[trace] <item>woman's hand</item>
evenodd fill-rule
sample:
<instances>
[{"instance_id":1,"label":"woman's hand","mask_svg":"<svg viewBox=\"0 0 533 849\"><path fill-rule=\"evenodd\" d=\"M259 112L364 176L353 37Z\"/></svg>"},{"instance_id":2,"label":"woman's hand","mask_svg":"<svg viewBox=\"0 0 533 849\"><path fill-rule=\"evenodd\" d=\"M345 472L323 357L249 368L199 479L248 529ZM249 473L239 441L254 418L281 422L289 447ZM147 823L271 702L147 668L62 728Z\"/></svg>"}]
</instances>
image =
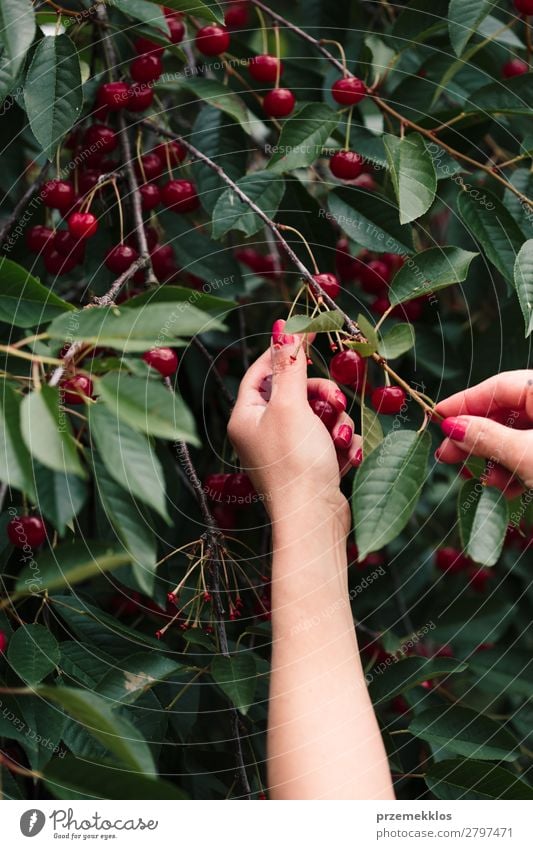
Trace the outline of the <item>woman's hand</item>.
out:
<instances>
[{"instance_id":1,"label":"woman's hand","mask_svg":"<svg viewBox=\"0 0 533 849\"><path fill-rule=\"evenodd\" d=\"M325 379L308 379L304 338L283 333L284 322L275 322L271 347L249 369L241 384L237 401L228 426L228 434L257 491L265 497L265 505L273 522L303 509L329 509L349 527L349 507L339 488L341 474L359 461L361 440L354 433L354 423L346 413L346 399L335 383ZM312 410L308 399L324 401L331 405L333 412L328 428Z\"/></svg>"},{"instance_id":2,"label":"woman's hand","mask_svg":"<svg viewBox=\"0 0 533 849\"><path fill-rule=\"evenodd\" d=\"M485 479L487 484L499 487L510 497L518 495L525 488L533 488L533 370L520 370L497 375L468 390L459 393L437 404L436 412L445 417L441 426L447 437L439 448L436 455L439 462L452 463L464 462L471 454L488 460Z\"/></svg>"}]
</instances>

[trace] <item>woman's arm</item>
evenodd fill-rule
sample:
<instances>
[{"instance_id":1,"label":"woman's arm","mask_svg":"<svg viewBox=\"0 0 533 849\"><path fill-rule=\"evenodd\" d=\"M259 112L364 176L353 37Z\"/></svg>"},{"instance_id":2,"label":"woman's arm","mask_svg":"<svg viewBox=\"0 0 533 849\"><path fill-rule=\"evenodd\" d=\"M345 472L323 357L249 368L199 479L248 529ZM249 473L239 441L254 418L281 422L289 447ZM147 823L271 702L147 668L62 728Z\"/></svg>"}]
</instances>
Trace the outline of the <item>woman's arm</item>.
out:
<instances>
[{"instance_id":1,"label":"woman's arm","mask_svg":"<svg viewBox=\"0 0 533 849\"><path fill-rule=\"evenodd\" d=\"M243 382L229 428L230 437L259 492L263 494L272 522L273 544L272 603L273 647L268 736L268 776L271 799L394 799L388 763L360 661L348 594L346 540L350 525L349 506L339 490L340 470L354 461L361 440L353 435L353 424L344 411L345 401L335 384L324 380L307 380L306 359L300 339L285 335L277 330L271 350L252 366ZM308 394L323 399L335 409L337 420L330 433L308 405ZM267 403L260 389L272 373L271 398Z\"/></svg>"}]
</instances>

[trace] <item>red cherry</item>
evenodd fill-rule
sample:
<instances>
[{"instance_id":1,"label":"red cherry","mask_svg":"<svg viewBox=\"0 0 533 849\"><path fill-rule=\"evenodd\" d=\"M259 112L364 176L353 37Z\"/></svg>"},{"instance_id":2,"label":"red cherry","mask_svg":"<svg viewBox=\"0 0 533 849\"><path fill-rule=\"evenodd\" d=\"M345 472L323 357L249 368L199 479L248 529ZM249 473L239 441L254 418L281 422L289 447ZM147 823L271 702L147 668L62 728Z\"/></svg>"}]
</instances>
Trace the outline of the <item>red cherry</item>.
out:
<instances>
[{"instance_id":1,"label":"red cherry","mask_svg":"<svg viewBox=\"0 0 533 849\"><path fill-rule=\"evenodd\" d=\"M349 350L345 350L336 354L332 359L330 363L330 369L331 377L337 382L349 385L362 385L364 378L366 366L364 358L359 355L356 351Z\"/></svg>"},{"instance_id":2,"label":"red cherry","mask_svg":"<svg viewBox=\"0 0 533 849\"><path fill-rule=\"evenodd\" d=\"M401 715L408 713L411 709L409 705L403 696L399 695L392 699L390 703L390 709L393 713Z\"/></svg>"},{"instance_id":3,"label":"red cherry","mask_svg":"<svg viewBox=\"0 0 533 849\"><path fill-rule=\"evenodd\" d=\"M263 101L263 110L268 117L279 118L285 117L292 113L296 102L295 96L289 89L283 88L276 88L268 92Z\"/></svg>"},{"instance_id":4,"label":"red cherry","mask_svg":"<svg viewBox=\"0 0 533 849\"><path fill-rule=\"evenodd\" d=\"M337 412L330 403L319 398L309 400L309 403L314 413L321 419L328 430L331 431L336 423L338 415Z\"/></svg>"},{"instance_id":5,"label":"red cherry","mask_svg":"<svg viewBox=\"0 0 533 849\"><path fill-rule=\"evenodd\" d=\"M380 316L384 314L390 307L390 302L386 295L379 295L370 305L371 310L377 315Z\"/></svg>"},{"instance_id":6,"label":"red cherry","mask_svg":"<svg viewBox=\"0 0 533 849\"><path fill-rule=\"evenodd\" d=\"M14 518L7 524L7 533L9 540L14 547L22 549L28 544L31 548L36 548L42 545L46 539L46 527L42 518L37 516L24 516Z\"/></svg>"},{"instance_id":7,"label":"red cherry","mask_svg":"<svg viewBox=\"0 0 533 849\"><path fill-rule=\"evenodd\" d=\"M212 511L213 516L218 526L224 531L234 530L237 526L237 513L233 507L225 504L218 503L213 506Z\"/></svg>"},{"instance_id":8,"label":"red cherry","mask_svg":"<svg viewBox=\"0 0 533 849\"><path fill-rule=\"evenodd\" d=\"M57 209L64 213L70 209L75 201L75 193L73 185L67 181L55 180L49 180L43 186L41 194L44 205L49 208Z\"/></svg>"},{"instance_id":9,"label":"red cherry","mask_svg":"<svg viewBox=\"0 0 533 849\"><path fill-rule=\"evenodd\" d=\"M350 252L350 248L348 239L344 237L341 237L336 244L335 262L337 271L340 277L347 280L353 276L353 259Z\"/></svg>"},{"instance_id":10,"label":"red cherry","mask_svg":"<svg viewBox=\"0 0 533 849\"><path fill-rule=\"evenodd\" d=\"M392 275L393 275L402 267L405 262L405 257L401 255L392 253L385 253L381 255L381 261L387 265L391 271Z\"/></svg>"},{"instance_id":11,"label":"red cherry","mask_svg":"<svg viewBox=\"0 0 533 849\"><path fill-rule=\"evenodd\" d=\"M336 299L342 289L336 276L330 273L321 273L319 274L313 275L313 279L317 282L327 295L329 295L332 299Z\"/></svg>"},{"instance_id":12,"label":"red cherry","mask_svg":"<svg viewBox=\"0 0 533 849\"><path fill-rule=\"evenodd\" d=\"M243 473L229 474L224 489L224 493L230 504L236 501L238 503L244 500L249 501L255 494L255 489L248 475Z\"/></svg>"},{"instance_id":13,"label":"red cherry","mask_svg":"<svg viewBox=\"0 0 533 849\"><path fill-rule=\"evenodd\" d=\"M141 201L142 209L146 211L151 211L157 207L161 202L161 192L157 185L153 183L149 183L139 187L139 191L141 196Z\"/></svg>"},{"instance_id":14,"label":"red cherry","mask_svg":"<svg viewBox=\"0 0 533 849\"><path fill-rule=\"evenodd\" d=\"M225 502L225 487L230 475L226 473L214 473L207 476L204 481L203 488L208 498L214 501Z\"/></svg>"},{"instance_id":15,"label":"red cherry","mask_svg":"<svg viewBox=\"0 0 533 849\"><path fill-rule=\"evenodd\" d=\"M4 631L0 631L0 654L4 654L6 650L8 644L8 640L6 635Z\"/></svg>"},{"instance_id":16,"label":"red cherry","mask_svg":"<svg viewBox=\"0 0 533 849\"><path fill-rule=\"evenodd\" d=\"M92 169L88 169L78 174L78 188L82 197L89 193L96 186L101 175L101 170Z\"/></svg>"},{"instance_id":17,"label":"red cherry","mask_svg":"<svg viewBox=\"0 0 533 849\"><path fill-rule=\"evenodd\" d=\"M514 0L514 3L517 10L523 14L529 15L533 15L533 0Z\"/></svg>"},{"instance_id":18,"label":"red cherry","mask_svg":"<svg viewBox=\"0 0 533 849\"><path fill-rule=\"evenodd\" d=\"M167 23L170 33L170 40L172 44L179 44L183 40L185 33L185 26L181 17L181 16L174 12L171 14L167 14Z\"/></svg>"},{"instance_id":19,"label":"red cherry","mask_svg":"<svg viewBox=\"0 0 533 849\"><path fill-rule=\"evenodd\" d=\"M406 302L395 307L391 314L392 315L411 322L419 320L422 316L424 307L423 303L424 299L423 297Z\"/></svg>"},{"instance_id":20,"label":"red cherry","mask_svg":"<svg viewBox=\"0 0 533 849\"><path fill-rule=\"evenodd\" d=\"M166 377L170 376L176 372L178 365L178 357L174 351L170 348L161 347L153 349L144 353L142 359L150 366L156 369L162 376Z\"/></svg>"},{"instance_id":21,"label":"red cherry","mask_svg":"<svg viewBox=\"0 0 533 849\"><path fill-rule=\"evenodd\" d=\"M490 580L492 574L491 570L485 568L473 569L470 578L470 584L473 590L479 593L483 593L486 592L487 584Z\"/></svg>"},{"instance_id":22,"label":"red cherry","mask_svg":"<svg viewBox=\"0 0 533 849\"><path fill-rule=\"evenodd\" d=\"M332 174L339 179L346 180L352 180L360 176L363 171L364 165L364 160L360 155L352 151L344 150L335 153L330 160L329 165Z\"/></svg>"},{"instance_id":23,"label":"red cherry","mask_svg":"<svg viewBox=\"0 0 533 849\"><path fill-rule=\"evenodd\" d=\"M158 56L162 56L165 50L165 47L154 42L144 37L139 37L134 43L134 48L138 55L148 55L152 54Z\"/></svg>"},{"instance_id":24,"label":"red cherry","mask_svg":"<svg viewBox=\"0 0 533 849\"><path fill-rule=\"evenodd\" d=\"M103 154L108 154L115 150L118 144L118 139L116 134L113 129L104 124L93 124L84 132L83 141L84 145L88 147L97 147L99 152Z\"/></svg>"},{"instance_id":25,"label":"red cherry","mask_svg":"<svg viewBox=\"0 0 533 849\"><path fill-rule=\"evenodd\" d=\"M349 106L355 105L365 98L367 92L367 88L364 82L359 78L352 76L348 76L338 80L333 84L331 89L333 98L338 104Z\"/></svg>"},{"instance_id":26,"label":"red cherry","mask_svg":"<svg viewBox=\"0 0 533 849\"><path fill-rule=\"evenodd\" d=\"M358 272L358 276L364 291L370 294L380 294L385 290L391 278L391 272L389 266L380 260L373 260L366 265L361 266Z\"/></svg>"},{"instance_id":27,"label":"red cherry","mask_svg":"<svg viewBox=\"0 0 533 849\"><path fill-rule=\"evenodd\" d=\"M188 213L196 210L199 206L199 200L194 183L188 180L171 180L161 189L161 198L162 202L166 207L179 214Z\"/></svg>"},{"instance_id":28,"label":"red cherry","mask_svg":"<svg viewBox=\"0 0 533 849\"><path fill-rule=\"evenodd\" d=\"M97 104L111 111L119 111L129 106L130 90L130 86L124 82L104 83L98 90L97 95Z\"/></svg>"},{"instance_id":29,"label":"red cherry","mask_svg":"<svg viewBox=\"0 0 533 849\"><path fill-rule=\"evenodd\" d=\"M85 244L84 240L74 238L68 230L57 230L54 236L53 243L53 248L64 257L73 257L78 263L83 260L85 253Z\"/></svg>"},{"instance_id":30,"label":"red cherry","mask_svg":"<svg viewBox=\"0 0 533 849\"><path fill-rule=\"evenodd\" d=\"M406 393L401 387L393 386L379 387L373 391L371 397L371 404L377 412L387 415L393 415L400 412L406 400Z\"/></svg>"},{"instance_id":31,"label":"red cherry","mask_svg":"<svg viewBox=\"0 0 533 849\"><path fill-rule=\"evenodd\" d=\"M131 86L129 93L129 98L128 107L131 112L142 112L147 110L152 105L154 97L154 93L150 85L136 83Z\"/></svg>"},{"instance_id":32,"label":"red cherry","mask_svg":"<svg viewBox=\"0 0 533 849\"><path fill-rule=\"evenodd\" d=\"M226 9L224 17L226 26L233 28L239 28L247 26L249 22L249 11L246 4L240 3L233 3Z\"/></svg>"},{"instance_id":33,"label":"red cherry","mask_svg":"<svg viewBox=\"0 0 533 849\"><path fill-rule=\"evenodd\" d=\"M141 157L141 165L137 162L135 166L135 169L138 180L142 181L143 183L158 180L164 172L164 166L159 156L153 152L149 152Z\"/></svg>"},{"instance_id":34,"label":"red cherry","mask_svg":"<svg viewBox=\"0 0 533 849\"><path fill-rule=\"evenodd\" d=\"M248 70L251 77L258 82L273 83L278 79L278 66L280 69L280 76L283 72L283 65L277 57L269 54L261 54L251 59L248 66Z\"/></svg>"},{"instance_id":35,"label":"red cherry","mask_svg":"<svg viewBox=\"0 0 533 849\"><path fill-rule=\"evenodd\" d=\"M214 56L219 55L228 50L230 43L230 37L229 33L225 27L218 25L208 25L199 29L196 35L195 42L196 46L201 53L207 56Z\"/></svg>"},{"instance_id":36,"label":"red cherry","mask_svg":"<svg viewBox=\"0 0 533 849\"><path fill-rule=\"evenodd\" d=\"M78 265L78 259L74 256L71 255L67 257L63 256L57 249L53 248L51 249L47 249L44 254L44 262L47 272L59 277L69 273Z\"/></svg>"},{"instance_id":37,"label":"red cherry","mask_svg":"<svg viewBox=\"0 0 533 849\"><path fill-rule=\"evenodd\" d=\"M139 83L150 83L156 81L161 75L163 71L163 67L162 60L155 54L151 53L143 56L140 56L133 60L130 66L130 74L133 80Z\"/></svg>"},{"instance_id":38,"label":"red cherry","mask_svg":"<svg viewBox=\"0 0 533 849\"><path fill-rule=\"evenodd\" d=\"M525 74L529 72L529 65L521 59L516 58L509 61L502 66L501 73L504 78L511 78Z\"/></svg>"},{"instance_id":39,"label":"red cherry","mask_svg":"<svg viewBox=\"0 0 533 849\"><path fill-rule=\"evenodd\" d=\"M105 261L106 267L115 274L121 274L128 270L132 264L139 256L138 252L134 248L127 245L121 244L110 249L107 253Z\"/></svg>"},{"instance_id":40,"label":"red cherry","mask_svg":"<svg viewBox=\"0 0 533 849\"><path fill-rule=\"evenodd\" d=\"M174 251L171 245L159 245L151 253L151 259L154 272L159 282L163 282L171 277L177 272L177 268L175 258Z\"/></svg>"},{"instance_id":41,"label":"red cherry","mask_svg":"<svg viewBox=\"0 0 533 849\"><path fill-rule=\"evenodd\" d=\"M459 573L464 571L469 566L470 560L461 551L452 547L445 547L437 550L436 555L436 568L442 572Z\"/></svg>"},{"instance_id":42,"label":"red cherry","mask_svg":"<svg viewBox=\"0 0 533 849\"><path fill-rule=\"evenodd\" d=\"M96 233L98 229L98 221L92 213L85 213L78 212L71 214L68 220L68 226L70 234L76 239L87 239L93 237Z\"/></svg>"},{"instance_id":43,"label":"red cherry","mask_svg":"<svg viewBox=\"0 0 533 849\"><path fill-rule=\"evenodd\" d=\"M167 168L169 163L171 167L180 164L187 157L187 151L183 144L178 141L173 141L171 142L163 143L155 147L151 152L158 155L163 165Z\"/></svg>"},{"instance_id":44,"label":"red cherry","mask_svg":"<svg viewBox=\"0 0 533 849\"><path fill-rule=\"evenodd\" d=\"M63 394L63 403L71 405L79 405L84 403L87 398L92 398L93 394L93 384L90 378L82 374L78 374L70 378L68 378L60 382L59 384Z\"/></svg>"},{"instance_id":45,"label":"red cherry","mask_svg":"<svg viewBox=\"0 0 533 849\"><path fill-rule=\"evenodd\" d=\"M42 225L36 225L29 230L26 235L26 245L31 252L40 253L48 244L54 235L52 230Z\"/></svg>"}]
</instances>

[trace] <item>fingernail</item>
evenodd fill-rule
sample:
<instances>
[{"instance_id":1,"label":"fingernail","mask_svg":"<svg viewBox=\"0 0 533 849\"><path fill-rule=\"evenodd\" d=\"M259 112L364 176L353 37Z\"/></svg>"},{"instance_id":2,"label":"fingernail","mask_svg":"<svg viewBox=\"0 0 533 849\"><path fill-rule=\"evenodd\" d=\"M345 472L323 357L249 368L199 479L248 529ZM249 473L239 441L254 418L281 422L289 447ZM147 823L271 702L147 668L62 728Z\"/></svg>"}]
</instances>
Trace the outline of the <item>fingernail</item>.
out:
<instances>
[{"instance_id":1,"label":"fingernail","mask_svg":"<svg viewBox=\"0 0 533 849\"><path fill-rule=\"evenodd\" d=\"M274 346L281 346L293 343L295 337L290 334L284 334L284 328L285 322L281 319L274 322L272 329L272 341Z\"/></svg>"},{"instance_id":2,"label":"fingernail","mask_svg":"<svg viewBox=\"0 0 533 849\"><path fill-rule=\"evenodd\" d=\"M466 434L466 425L458 419L454 417L445 418L441 423L441 429L446 436L456 441L462 442L465 438Z\"/></svg>"},{"instance_id":3,"label":"fingernail","mask_svg":"<svg viewBox=\"0 0 533 849\"><path fill-rule=\"evenodd\" d=\"M334 440L335 446L342 449L345 449L349 447L352 441L353 436L353 432L352 428L348 425L342 425L339 429L338 433Z\"/></svg>"},{"instance_id":4,"label":"fingernail","mask_svg":"<svg viewBox=\"0 0 533 849\"><path fill-rule=\"evenodd\" d=\"M338 390L335 393L335 399L344 412L345 411L347 407L347 401L346 397L342 391Z\"/></svg>"},{"instance_id":5,"label":"fingernail","mask_svg":"<svg viewBox=\"0 0 533 849\"><path fill-rule=\"evenodd\" d=\"M352 466L356 468L357 467L358 467L362 464L363 458L363 453L361 448L359 448L356 452L354 456L351 461Z\"/></svg>"}]
</instances>

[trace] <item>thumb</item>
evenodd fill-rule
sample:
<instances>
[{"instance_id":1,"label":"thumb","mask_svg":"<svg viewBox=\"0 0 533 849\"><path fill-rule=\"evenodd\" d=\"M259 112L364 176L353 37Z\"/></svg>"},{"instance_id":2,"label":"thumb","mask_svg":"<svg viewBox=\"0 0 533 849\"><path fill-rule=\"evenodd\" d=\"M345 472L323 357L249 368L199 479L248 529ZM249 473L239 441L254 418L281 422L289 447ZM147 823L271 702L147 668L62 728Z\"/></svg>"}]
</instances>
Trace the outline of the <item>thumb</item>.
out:
<instances>
[{"instance_id":1,"label":"thumb","mask_svg":"<svg viewBox=\"0 0 533 849\"><path fill-rule=\"evenodd\" d=\"M517 474L524 482L530 485L533 475L533 465L531 457L532 447L532 432L524 431L515 431L511 428L485 417L467 416L445 418L440 427L446 435L468 453L488 460L492 465L501 464L513 474Z\"/></svg>"},{"instance_id":2,"label":"thumb","mask_svg":"<svg viewBox=\"0 0 533 849\"><path fill-rule=\"evenodd\" d=\"M272 389L270 403L274 405L283 404L307 403L307 359L303 337L284 333L285 321L279 320L274 323L272 331L271 356L272 366Z\"/></svg>"}]
</instances>

